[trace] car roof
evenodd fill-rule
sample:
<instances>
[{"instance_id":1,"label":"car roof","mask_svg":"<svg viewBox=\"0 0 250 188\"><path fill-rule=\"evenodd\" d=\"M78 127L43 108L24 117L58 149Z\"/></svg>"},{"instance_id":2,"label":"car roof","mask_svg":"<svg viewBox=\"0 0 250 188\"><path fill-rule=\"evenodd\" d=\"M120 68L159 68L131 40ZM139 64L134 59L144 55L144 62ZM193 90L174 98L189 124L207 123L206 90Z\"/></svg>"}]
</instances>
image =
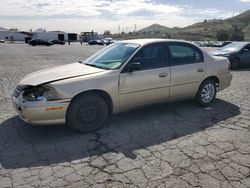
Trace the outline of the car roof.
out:
<instances>
[{"instance_id":1,"label":"car roof","mask_svg":"<svg viewBox=\"0 0 250 188\"><path fill-rule=\"evenodd\" d=\"M133 43L140 44L141 46L152 43L159 42L182 42L191 44L193 43L184 40L170 39L134 39L130 40L124 40L120 42Z\"/></svg>"}]
</instances>

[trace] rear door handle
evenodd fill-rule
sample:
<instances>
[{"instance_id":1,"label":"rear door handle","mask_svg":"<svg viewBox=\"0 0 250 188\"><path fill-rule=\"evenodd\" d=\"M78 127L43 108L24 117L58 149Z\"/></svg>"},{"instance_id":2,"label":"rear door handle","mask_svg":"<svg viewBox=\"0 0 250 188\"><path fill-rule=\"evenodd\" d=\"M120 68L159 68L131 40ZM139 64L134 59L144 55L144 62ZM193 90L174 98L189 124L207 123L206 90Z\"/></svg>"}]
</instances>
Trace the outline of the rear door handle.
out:
<instances>
[{"instance_id":1,"label":"rear door handle","mask_svg":"<svg viewBox=\"0 0 250 188\"><path fill-rule=\"evenodd\" d=\"M204 69L203 68L199 68L198 70L197 68L197 72L204 72Z\"/></svg>"},{"instance_id":2,"label":"rear door handle","mask_svg":"<svg viewBox=\"0 0 250 188\"><path fill-rule=\"evenodd\" d=\"M167 77L168 75L168 73L160 73L159 76L161 78Z\"/></svg>"}]
</instances>

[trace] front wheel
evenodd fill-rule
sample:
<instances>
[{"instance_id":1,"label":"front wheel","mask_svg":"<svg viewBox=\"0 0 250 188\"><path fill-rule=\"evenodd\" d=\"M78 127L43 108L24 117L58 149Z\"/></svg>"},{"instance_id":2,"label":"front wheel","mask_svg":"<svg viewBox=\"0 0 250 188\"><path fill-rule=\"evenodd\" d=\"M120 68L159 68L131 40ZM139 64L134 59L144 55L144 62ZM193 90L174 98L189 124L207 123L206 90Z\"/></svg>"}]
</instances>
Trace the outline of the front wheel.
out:
<instances>
[{"instance_id":1,"label":"front wheel","mask_svg":"<svg viewBox=\"0 0 250 188\"><path fill-rule=\"evenodd\" d=\"M200 87L196 95L196 100L199 106L203 106L204 107L208 106L213 102L215 97L216 97L216 83L212 80L208 80L204 82L203 82Z\"/></svg>"},{"instance_id":2,"label":"front wheel","mask_svg":"<svg viewBox=\"0 0 250 188\"><path fill-rule=\"evenodd\" d=\"M233 61L232 59L231 65L231 69L235 69L239 68L240 60L238 59L234 59Z\"/></svg>"},{"instance_id":3,"label":"front wheel","mask_svg":"<svg viewBox=\"0 0 250 188\"><path fill-rule=\"evenodd\" d=\"M109 110L106 102L101 96L94 94L90 94L92 95L80 95L73 99L71 103L68 108L66 116L66 122L68 126L74 130L85 133L94 131L100 128L107 122L109 115Z\"/></svg>"}]
</instances>

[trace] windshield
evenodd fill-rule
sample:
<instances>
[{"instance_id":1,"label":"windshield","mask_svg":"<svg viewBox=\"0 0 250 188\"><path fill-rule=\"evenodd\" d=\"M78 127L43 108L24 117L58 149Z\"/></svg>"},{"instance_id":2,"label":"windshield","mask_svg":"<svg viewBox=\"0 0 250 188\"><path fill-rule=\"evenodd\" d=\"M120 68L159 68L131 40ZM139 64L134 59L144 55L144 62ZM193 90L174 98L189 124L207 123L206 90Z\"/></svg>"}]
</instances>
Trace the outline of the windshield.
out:
<instances>
[{"instance_id":1,"label":"windshield","mask_svg":"<svg viewBox=\"0 0 250 188\"><path fill-rule=\"evenodd\" d=\"M115 69L121 66L135 51L139 46L139 44L129 43L115 43L105 48L99 52L93 55L84 61L83 63L87 65L92 66L99 68L106 69Z\"/></svg>"},{"instance_id":2,"label":"windshield","mask_svg":"<svg viewBox=\"0 0 250 188\"><path fill-rule=\"evenodd\" d=\"M223 51L226 51L231 52L238 51L245 46L245 43L239 42L235 43L232 43L227 45L220 49Z\"/></svg>"}]
</instances>

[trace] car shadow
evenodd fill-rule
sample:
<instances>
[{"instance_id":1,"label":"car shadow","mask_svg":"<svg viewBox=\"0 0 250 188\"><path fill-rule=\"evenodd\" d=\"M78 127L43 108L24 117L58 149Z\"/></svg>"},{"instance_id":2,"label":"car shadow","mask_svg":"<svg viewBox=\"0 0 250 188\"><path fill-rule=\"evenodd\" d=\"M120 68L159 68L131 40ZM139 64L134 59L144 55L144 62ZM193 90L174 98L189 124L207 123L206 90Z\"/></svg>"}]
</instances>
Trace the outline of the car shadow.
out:
<instances>
[{"instance_id":1,"label":"car shadow","mask_svg":"<svg viewBox=\"0 0 250 188\"><path fill-rule=\"evenodd\" d=\"M82 134L69 130L65 125L47 126L32 126L25 123L17 117L10 118L0 124L0 161L3 168L12 169L27 167L48 166L53 164L77 160L81 160L88 157L101 155L105 153L114 152L121 152L126 156L132 158L137 157L134 151L140 149L160 144L185 136L195 133L214 126L218 123L232 117L239 115L240 111L238 106L217 98L212 106L205 108L201 108L194 105L192 101L176 102L178 103L156 105L114 116L108 126L94 133Z\"/></svg>"}]
</instances>

